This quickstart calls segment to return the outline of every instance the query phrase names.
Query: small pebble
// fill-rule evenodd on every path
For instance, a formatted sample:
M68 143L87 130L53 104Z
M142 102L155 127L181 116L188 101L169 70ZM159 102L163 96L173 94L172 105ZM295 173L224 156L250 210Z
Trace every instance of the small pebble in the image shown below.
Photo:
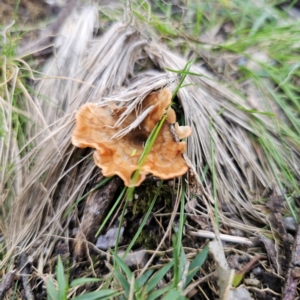
M232 293L233 299L246 300L253 300L253 299L250 294L248 290L245 287L241 286L236 289L232 290Z
M257 267L253 269L252 272L254 276L261 276L262 272L262 268L261 267Z
M105 235L102 235L98 238L96 243L96 247L102 250L108 250L106 249L111 248L115 247L117 235L118 233L118 228L110 228ZM121 243L123 239L124 227L121 227L120 231L119 240L119 244Z
M258 287L260 286L260 281L258 279L254 278L245 278L244 281L245 284L249 286L253 286Z
M129 267L139 269L143 268L146 264L148 260L146 250L142 249L144 250L135 251L135 252L128 253L124 260L125 264ZM122 258L124 254L124 251L119 251L118 254L119 257Z
M297 231L296 230L296 223L293 217L287 217L283 218L283 221L286 228L286 230L293 232Z

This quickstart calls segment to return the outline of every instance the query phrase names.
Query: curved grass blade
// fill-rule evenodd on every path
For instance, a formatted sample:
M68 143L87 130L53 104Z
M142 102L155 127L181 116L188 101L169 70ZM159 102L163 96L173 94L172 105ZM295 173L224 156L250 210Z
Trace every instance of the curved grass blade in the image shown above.
M65 274L63 265L60 256L58 256L58 260L56 272L57 279L59 291L60 300L66 299L67 289L68 291L68 285Z
M147 285L146 286L146 292L148 293L156 287L156 286L159 282L166 274L171 268L173 265L173 261L171 261L167 264L156 273L154 275L149 281Z
M111 299L111 297L115 297L121 294L122 293L117 293L116 291L107 289L108 290L103 290L87 293L73 298L73 300L100 300Z
M198 271L199 270L206 259L209 251L209 249L208 245L206 245L201 252L199 252L191 263L189 267L188 276L187 274L186 282L184 287L186 287L187 286Z

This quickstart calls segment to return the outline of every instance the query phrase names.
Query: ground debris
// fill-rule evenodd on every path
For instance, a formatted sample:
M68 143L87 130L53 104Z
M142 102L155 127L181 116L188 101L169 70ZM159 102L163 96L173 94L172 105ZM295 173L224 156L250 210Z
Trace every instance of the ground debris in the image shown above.
M282 211L285 201L284 196L280 194L274 190L270 197L270 199L267 204L267 206L270 210L270 214L267 216L267 220L270 226L275 242L274 244L271 242L268 243L271 248L266 247L267 253L272 256L271 260L273 264L279 275L283 276L286 274L288 267L288 263L290 259L291 255L291 245L289 236L286 229L284 220L282 215ZM267 242L267 240L261 237L264 241L265 247ZM272 248L273 253L269 252Z
M26 296L26 300L34 300L34 298L31 285L30 283L31 265L26 254L24 253L22 253L20 257L20 272L25 295Z
M299 282L300 276L300 225L298 225L297 235L296 236L294 242L293 249L291 257L291 260L289 264L289 268L287 274L282 299L286 300L290 300L295 299L295 296Z
M121 181L118 177L114 177L104 186L93 192L89 195L87 200L85 206L81 223L75 238L76 240L74 251L74 257L79 260L82 260L86 254L87 245L86 242L87 241L94 243L96 233L99 228L99 225L106 215L107 210L111 202L114 198L115 193L121 182Z
M14 270L9 272L3 276L0 285L0 299L4 299L2 298L4 297L6 292L11 288L13 280L14 280L16 272L16 270Z
M283 220L286 230L291 232L295 233L297 228L296 227L296 223L294 218L290 216L286 217Z
M270 239L266 237L262 234L260 232L259 236L260 240L263 244L266 250L269 260L273 266L275 270L278 270L279 268L276 256L277 256L276 254L275 243Z

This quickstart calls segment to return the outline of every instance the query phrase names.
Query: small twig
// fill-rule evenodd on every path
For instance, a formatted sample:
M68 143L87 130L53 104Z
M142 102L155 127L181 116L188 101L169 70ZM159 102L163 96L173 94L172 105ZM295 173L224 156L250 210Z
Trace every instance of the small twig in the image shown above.
M25 293L26 300L34 300L34 297L32 293L32 289L30 284L29 281L29 277L30 273L28 265L28 259L26 254L24 253L22 253L20 257L20 273L22 281L22 283Z
M267 256L265 255L258 255L256 256L245 265L242 269L235 273L238 274L243 274L243 275L250 271L253 267L259 260L263 260L267 259Z
M213 272L197 280L191 284L184 290L183 295L187 295L188 294L201 283L207 280L214 275L216 275L216 272Z
M12 284L13 281L15 276L16 270L13 270L4 275L0 284L0 299L4 299L2 298L4 297L6 292L11 288Z

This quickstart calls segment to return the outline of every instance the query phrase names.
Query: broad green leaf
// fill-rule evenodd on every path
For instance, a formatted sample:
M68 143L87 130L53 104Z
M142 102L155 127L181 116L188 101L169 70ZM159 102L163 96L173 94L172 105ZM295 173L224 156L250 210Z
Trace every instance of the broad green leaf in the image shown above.
M105 289L107 290L103 290L92 292L77 296L78 297L73 298L73 300L100 300L111 299L109 298L119 295L117 294L121 294L113 290Z
M189 267L188 275L187 277L185 286L187 286L198 271L206 259L209 251L209 249L208 245L206 245L201 252L199 252L191 263Z
M152 278L151 278L146 286L146 292L149 293L152 289L156 287L156 286L162 278L163 278L173 265L173 261L171 261L167 264L157 272L154 274Z
M239 285L243 279L243 278L245 274L243 273L235 273L233 278L232 285L234 287L240 286Z
M70 285L70 287L72 287L88 283L99 282L103 281L103 279L95 278L80 278L73 280Z

